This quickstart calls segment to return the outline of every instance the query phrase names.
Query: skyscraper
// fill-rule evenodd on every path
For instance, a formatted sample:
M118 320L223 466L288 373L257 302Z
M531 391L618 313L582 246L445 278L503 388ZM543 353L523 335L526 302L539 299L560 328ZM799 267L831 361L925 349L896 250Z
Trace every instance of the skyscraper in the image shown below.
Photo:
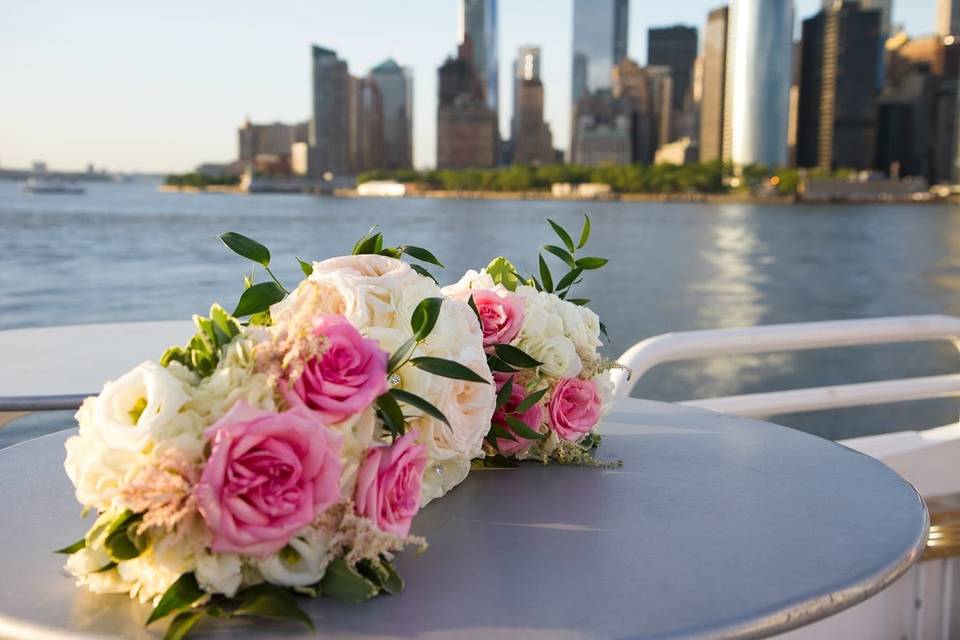
M385 161L385 149L383 125L383 101L378 85L369 76L365 78L349 77L348 157L348 164L351 173L358 173L384 167Z
M519 47L517 59L514 63L514 109L511 120L512 156L511 160L515 164L545 165L553 162L552 134L543 117L544 105L544 88L540 78L540 47Z
M309 163L311 176L319 177L328 172L335 174L348 172L349 166L349 151L348 147L350 79L346 62L339 59L334 51L314 45L312 49L312 76L313 106L309 135L310 157Z
M671 107L675 110L682 110L691 88L691 81L694 63L697 56L698 44L697 28L687 26L677 25L669 27L649 28L648 33L648 43L647 64L653 66L665 66L670 68L673 82L673 94L671 98Z
M385 146L384 167L389 169L412 168L413 110L413 82L412 71L399 65L391 58L370 70L370 77L376 84L379 90L383 106L383 133Z
M517 115L519 111L519 99L523 81L540 80L540 48L535 46L521 46L518 50L518 55L512 66L513 70L513 108L511 114L511 138L516 138Z
M792 9L790 0L734 0L729 8L726 80L727 86L725 99L729 107L730 145L730 161L736 166L759 164L773 167L785 165L787 157L787 130L792 42Z
M937 15L937 34L941 36L956 35L960 34L960 0L938 0Z
M855 3L839 3L803 21L801 75L797 130L797 166L829 169L844 167L867 169L873 167L876 146L877 102L875 75L878 63L881 11L874 9L863 9Z
M610 77L613 67L625 58L627 53L629 0L574 0L573 33L573 53L572 102L574 106L585 93L610 88Z
M633 60L626 58L615 67L612 76L614 97L626 101L622 110L629 115L631 150L630 162L648 164L654 161L657 149L668 142L672 115L671 102L673 93L671 71L667 66L653 66L641 67Z
M497 40L497 0L460 0L458 20L458 36L460 45L468 44L464 50L467 59L473 66L483 88L485 104L498 114L498 63Z
M858 0L861 9L875 9L880 11L880 32L884 38L893 35L892 30L892 8L893 0ZM826 10L838 8L845 0L822 0L822 8ZM938 0L942 9L945 0ZM960 4L957 0L953 0L954 4ZM946 4L950 4L951 0L947 0Z
M723 136L725 112L724 107L724 98L726 75L728 8L722 7L709 12L704 35L703 66L703 78L701 103L699 158L702 163L723 158Z
M497 115L484 101L485 92L474 67L467 57L469 41L460 46L457 58L448 58L438 70L437 151L437 167L450 169L492 167L497 161L499 137Z

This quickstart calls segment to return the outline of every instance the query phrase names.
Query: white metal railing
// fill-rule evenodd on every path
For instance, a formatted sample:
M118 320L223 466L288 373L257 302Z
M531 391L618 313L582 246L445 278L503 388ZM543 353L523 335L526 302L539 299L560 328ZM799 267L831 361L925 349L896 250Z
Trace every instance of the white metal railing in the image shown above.
M907 342L946 340L960 349L960 318L943 315L925 315L853 320L785 324L754 327L669 333L644 340L627 350L617 361L632 371L614 370L613 376L616 396L628 396L639 378L656 365L668 362L723 356L767 353ZM933 398L960 396L960 374L954 374L887 381L861 383L686 401L681 404L749 417Z

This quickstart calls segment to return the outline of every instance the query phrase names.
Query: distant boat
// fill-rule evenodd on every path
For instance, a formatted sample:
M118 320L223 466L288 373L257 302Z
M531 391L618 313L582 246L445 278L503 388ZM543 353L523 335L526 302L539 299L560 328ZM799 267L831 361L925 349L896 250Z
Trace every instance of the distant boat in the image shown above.
M59 194L80 195L85 193L85 189L74 182L56 179L29 178L21 189L26 193L47 194Z

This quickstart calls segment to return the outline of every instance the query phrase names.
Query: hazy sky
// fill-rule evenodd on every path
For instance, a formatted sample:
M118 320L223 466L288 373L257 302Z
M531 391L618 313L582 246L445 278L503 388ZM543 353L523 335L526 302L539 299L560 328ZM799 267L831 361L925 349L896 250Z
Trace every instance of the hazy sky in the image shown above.
M227 161L236 157L236 128L248 114L255 121L296 121L308 118L310 97L310 43L331 47L348 61L352 74L361 75L388 56L415 70L415 162L420 167L433 165L435 157L436 69L456 47L457 0L315 0L308 2L185 1L145 2L93 0L89 2L0 0L0 167L24 167L34 160L45 160L52 168L77 169L91 162L117 171L186 171L203 161ZM519 45L534 44L542 47L542 74L546 95L546 117L553 130L555 147L568 146L572 15L572 0L499 0L501 131L508 131L511 101L510 66ZM647 27L681 23L702 27L708 9L723 4L723 0L635 0L631 2L629 56L645 62ZM912 35L932 32L936 0L894 0L894 24L904 24ZM797 0L798 20L816 12L821 0Z

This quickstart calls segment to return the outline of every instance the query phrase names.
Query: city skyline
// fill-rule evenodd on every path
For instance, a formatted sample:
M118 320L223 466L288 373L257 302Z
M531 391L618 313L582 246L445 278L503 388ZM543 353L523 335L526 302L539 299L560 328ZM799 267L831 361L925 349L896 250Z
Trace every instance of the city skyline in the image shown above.
M32 160L45 160L52 168L83 168L89 161L118 171L185 171L204 161L225 161L235 156L235 129L248 117L257 122L299 122L311 117L308 46L315 44L335 50L358 77L389 57L414 70L414 164L420 168L435 164L436 67L457 47L457 1L431 2L429 9L414 16L389 3L365 3L361 7L283 5L268 15L249 19L235 4L198 7L132 7L118 5L111 10L55 7L42 3L12 9L13 19L0 24L0 52L14 64L0 68L0 83L14 98L0 102L0 167L27 166ZM572 2L562 2L556 12L541 12L525 3L500 1L499 13L500 132L506 136L510 130L513 77L509 68L520 45L540 46L546 120L554 132L555 146L566 149L569 139L573 13ZM628 57L646 63L647 28L684 24L696 27L702 40L707 12L723 2L689 1L663 7L642 7L636 2L630 7ZM904 23L909 33L919 35L934 32L936 2L908 3L894 3L893 24ZM797 2L796 24L819 10L819 0Z

